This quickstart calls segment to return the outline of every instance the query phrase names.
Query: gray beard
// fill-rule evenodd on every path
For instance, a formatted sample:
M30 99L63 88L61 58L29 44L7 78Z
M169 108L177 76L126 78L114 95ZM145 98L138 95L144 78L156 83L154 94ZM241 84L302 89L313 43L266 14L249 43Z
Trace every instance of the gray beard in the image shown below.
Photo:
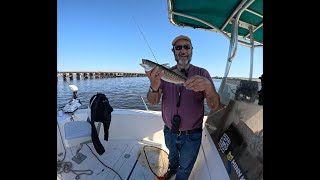
M189 64L191 60L189 59L188 61L178 60L177 59L177 63L181 65L185 65Z
M188 61L184 61L179 59L179 55L176 55L175 53L175 58L176 62L180 65L188 65L191 61L192 57L192 53L190 53L188 59Z
M183 65L188 65L191 61L192 57L189 56L188 61L181 60L177 58L175 59L178 64Z

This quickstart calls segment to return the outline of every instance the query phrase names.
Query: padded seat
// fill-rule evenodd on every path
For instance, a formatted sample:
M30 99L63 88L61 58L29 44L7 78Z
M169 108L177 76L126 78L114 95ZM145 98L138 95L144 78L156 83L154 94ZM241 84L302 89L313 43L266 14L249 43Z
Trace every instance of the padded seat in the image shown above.
M65 122L63 128L64 126L64 142L65 146L69 148L74 146L78 146L78 147L75 154L72 159L74 161L79 164L85 160L87 156L83 154L80 152L84 144L92 143L92 129L90 121L90 119L85 112L77 115L71 115L70 119ZM97 132L99 135L99 131L101 126L101 122L98 122ZM75 117L78 120L74 120Z
M65 143L66 147L70 147L74 146L79 145L86 142L91 141L91 124L86 121L69 121L71 122L66 122L64 125L65 139Z

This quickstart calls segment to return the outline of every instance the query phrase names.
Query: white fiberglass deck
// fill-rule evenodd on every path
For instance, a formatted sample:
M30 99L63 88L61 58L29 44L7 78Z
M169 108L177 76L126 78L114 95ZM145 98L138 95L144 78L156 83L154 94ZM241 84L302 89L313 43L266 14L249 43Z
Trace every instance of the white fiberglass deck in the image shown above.
M57 132L57 160L63 160L61 165L57 167L57 179L70 180L75 179L78 173L81 180L95 180L122 179L139 180L143 179L150 180L157 179L153 173L162 176L166 171L168 166L167 153L168 151L164 143L163 132L163 122L161 116L161 112L157 111L149 111L125 109L115 109L112 113L111 122L109 130L109 141L103 140L104 134L102 125L99 134L99 139L105 149L105 153L99 155L96 151L92 143L85 144L79 152L86 156L85 160L79 164L73 161L72 158L76 153L78 146L66 147L61 139L64 139L64 124L70 120L70 115L65 114L61 117L57 116L58 125ZM228 175L217 151L211 139L205 129L198 158L193 171L189 179L229 179ZM78 109L74 114L74 121L84 121L88 118L87 109Z

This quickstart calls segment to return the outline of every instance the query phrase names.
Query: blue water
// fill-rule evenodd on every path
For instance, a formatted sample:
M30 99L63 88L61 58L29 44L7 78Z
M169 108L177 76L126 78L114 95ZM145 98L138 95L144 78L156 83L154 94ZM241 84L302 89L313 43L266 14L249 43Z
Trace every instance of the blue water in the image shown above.
M146 110L145 106L141 98L141 95L150 110L161 110L160 104L156 105L151 105L147 102L146 95L148 91L150 83L149 79L146 77L141 77L107 78L79 79L69 80L71 79L64 80L59 76L57 80L57 103L58 109L62 108L72 97L72 91L69 86L69 84L76 85L78 88L78 97L83 105L79 108L87 108L89 101L92 96L98 92L104 93L108 97L110 104L113 108L118 108L122 109L126 108L131 109L137 109ZM222 79L214 79L214 83L217 91L219 87ZM210 110L205 103L206 115Z

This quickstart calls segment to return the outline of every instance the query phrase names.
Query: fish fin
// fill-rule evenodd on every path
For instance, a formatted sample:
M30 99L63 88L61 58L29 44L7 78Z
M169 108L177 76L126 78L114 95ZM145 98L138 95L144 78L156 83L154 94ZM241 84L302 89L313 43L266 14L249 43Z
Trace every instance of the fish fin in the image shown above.
M181 75L181 76L186 78L187 80L187 77L177 69L174 69L173 71L178 74Z
M169 69L170 67L169 63L164 63L166 64L160 64L163 66Z

